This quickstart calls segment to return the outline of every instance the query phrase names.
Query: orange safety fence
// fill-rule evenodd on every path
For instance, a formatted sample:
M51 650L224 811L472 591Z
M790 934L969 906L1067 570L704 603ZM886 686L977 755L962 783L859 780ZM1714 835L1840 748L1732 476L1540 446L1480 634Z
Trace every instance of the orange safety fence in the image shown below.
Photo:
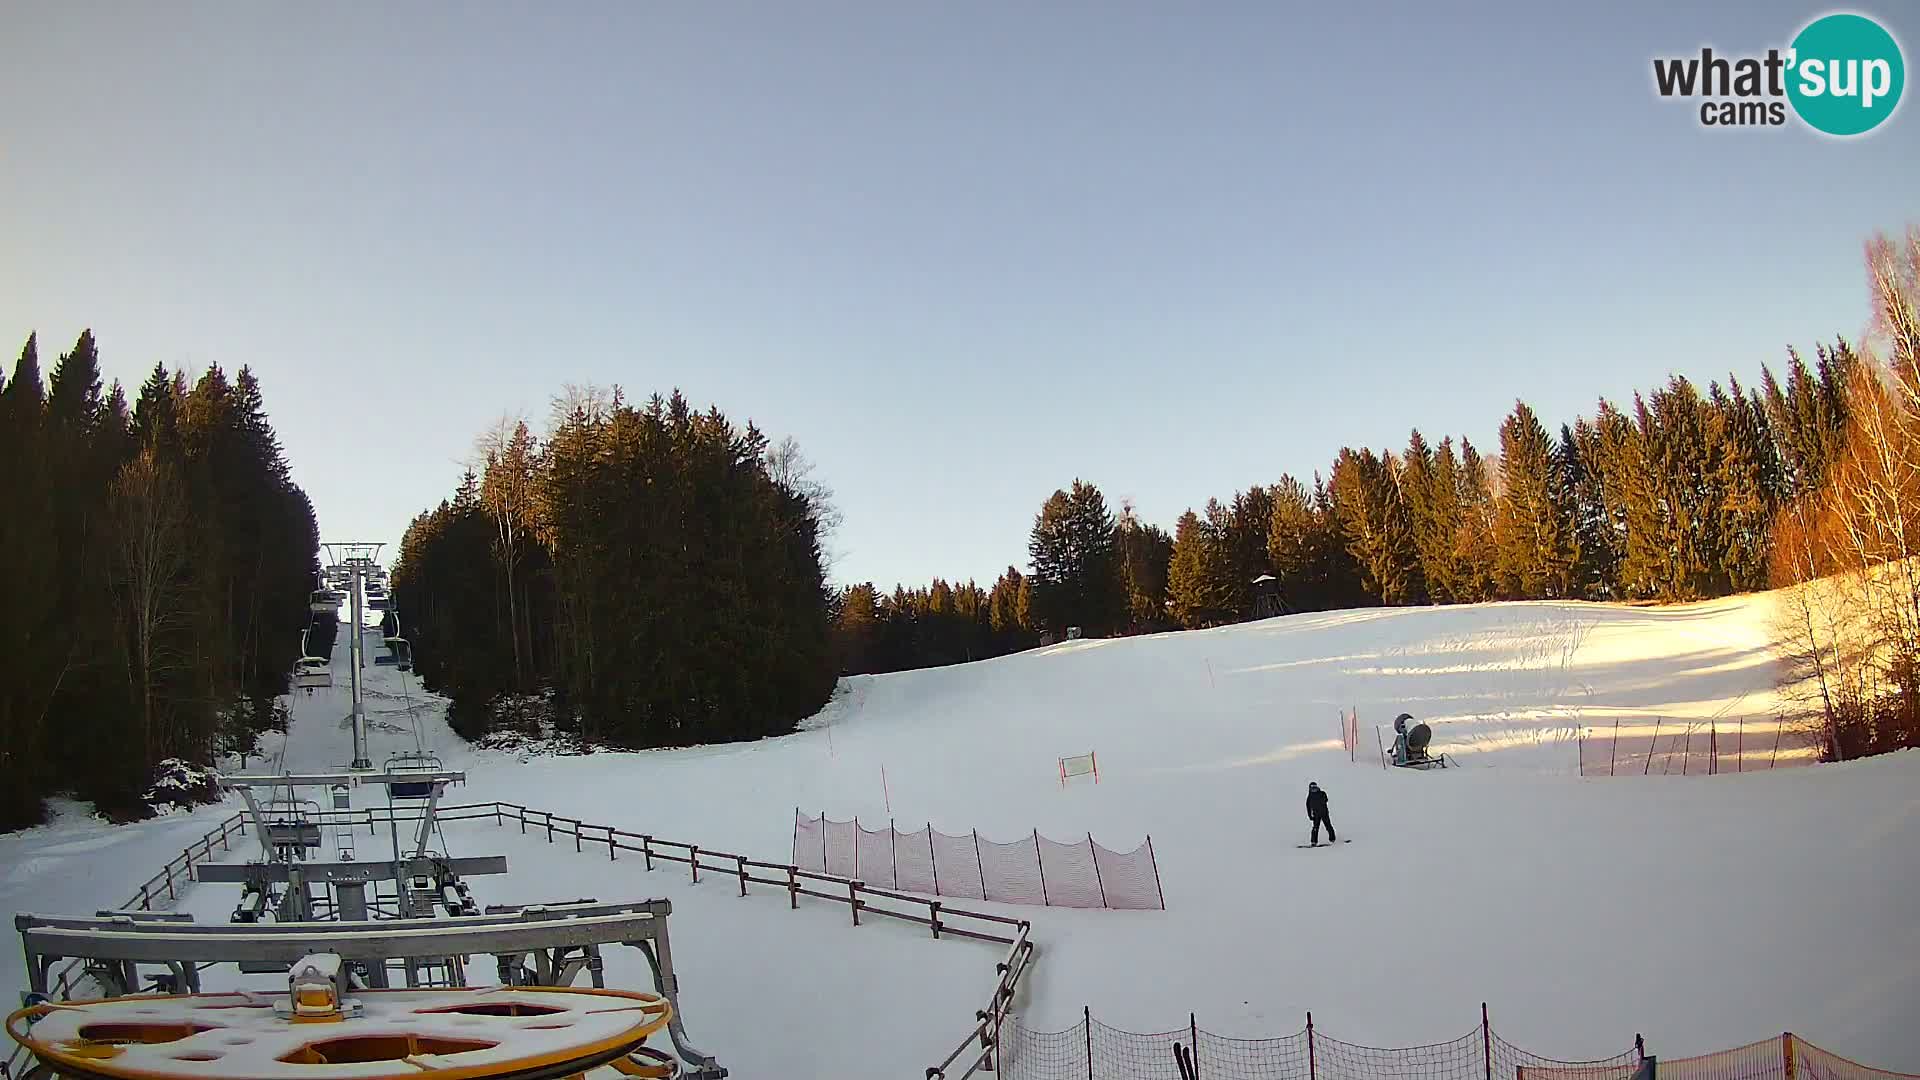
M994 842L973 834L945 834L928 825L912 831L902 831L890 821L886 829L870 829L855 820L840 821L796 812L792 863L799 868L908 892L1027 905L1121 909L1164 909L1164 900L1150 837L1131 852L1117 852L1097 844L1092 837L1062 843L1035 832L1014 842Z

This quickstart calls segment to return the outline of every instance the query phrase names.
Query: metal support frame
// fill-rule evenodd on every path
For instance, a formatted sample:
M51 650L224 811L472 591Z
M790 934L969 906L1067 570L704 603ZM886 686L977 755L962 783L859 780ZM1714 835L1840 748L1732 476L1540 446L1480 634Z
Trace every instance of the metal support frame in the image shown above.
M362 959L370 971L392 960L409 961L409 980L422 960L432 966L474 954L494 955L504 982L532 956L539 979L565 986L585 971L596 987L605 984L599 947L615 943L637 948L647 957L656 990L674 1006L670 1036L678 1054L691 1068L683 1077L724 1077L714 1057L691 1045L684 1030L668 932L671 901L656 899L629 903L537 906L461 918L242 925L143 920L117 913L105 918L56 918L23 913L16 916L31 990L45 995L53 966L72 957L112 973L109 997L139 991L138 965L165 965L174 977L170 985L175 994L198 988L198 965L212 963L289 966L315 952L336 952Z

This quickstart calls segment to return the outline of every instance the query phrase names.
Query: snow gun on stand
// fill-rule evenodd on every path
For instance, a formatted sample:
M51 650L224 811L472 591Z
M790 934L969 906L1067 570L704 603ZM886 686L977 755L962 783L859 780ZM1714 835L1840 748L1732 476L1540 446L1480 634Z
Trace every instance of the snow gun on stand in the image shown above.
M1442 768L1447 767L1448 763L1444 754L1432 755L1428 749L1431 738L1431 729L1426 723L1415 723L1410 729L1407 724L1415 719L1410 714L1402 713L1394 721L1396 736L1393 750L1392 763L1395 767L1421 769Z

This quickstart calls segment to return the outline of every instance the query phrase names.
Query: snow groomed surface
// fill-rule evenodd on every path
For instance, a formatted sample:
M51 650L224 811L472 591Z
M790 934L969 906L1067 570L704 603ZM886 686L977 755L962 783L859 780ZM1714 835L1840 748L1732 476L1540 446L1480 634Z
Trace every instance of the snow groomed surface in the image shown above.
M1343 1038L1380 1046L1446 1041L1474 1025L1486 1000L1504 1039L1566 1059L1615 1054L1639 1031L1664 1059L1717 1050L1788 1031L1872 1065L1920 1072L1920 949L1907 900L1919 890L1920 756L1910 752L1846 765L1712 776L1578 777L1578 730L1603 723L1743 717L1749 737L1777 712L1768 595L1666 609L1539 603L1305 615L1181 635L1073 643L976 664L852 680L805 732L755 743L664 752L547 757L464 750L430 711L433 747L470 777L460 801L502 800L776 860L791 851L795 806L830 817L1003 836L1153 836L1166 911L999 909L1032 920L1042 951L1021 1012L1034 1031L1067 1031L1085 1015L1123 1031L1169 1031L1188 1022L1227 1038L1298 1032L1306 1013ZM509 855L513 873L484 883L485 903L664 895L675 901L676 956L703 1041L732 1066L860 1077L916 1075L963 1034L984 990L980 953L884 923L852 929L843 911L656 873L478 825L455 830L451 841ZM0 839L0 901L15 910L88 911L129 890L228 812L229 807L115 830L71 822ZM1369 729L1404 710L1435 727L1434 745L1460 767L1418 774L1384 770L1364 752ZM341 765L340 700L296 697L285 766L317 770ZM391 669L369 670L375 756L412 746L404 691ZM1340 851L1306 851L1305 783L1328 789ZM1059 758L1093 749L1101 783L1059 786ZM1342 746L1338 710L1358 709L1363 750L1355 764ZM232 898L197 888L184 906L222 920Z

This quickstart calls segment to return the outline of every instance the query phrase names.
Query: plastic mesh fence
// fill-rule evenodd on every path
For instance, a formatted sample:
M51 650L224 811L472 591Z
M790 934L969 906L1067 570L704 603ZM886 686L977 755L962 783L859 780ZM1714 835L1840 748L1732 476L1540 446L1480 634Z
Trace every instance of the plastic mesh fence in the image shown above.
M1662 1058L1658 1060L1657 1075L1663 1080L1785 1080L1787 1073L1783 1041L1777 1037L1735 1048L1692 1057L1675 1059Z
M1107 907L1118 909L1160 909L1164 907L1157 867L1149 844L1144 842L1131 852L1120 853L1095 845L1094 852Z
M1484 1080L1490 1070L1496 1080L1524 1080L1535 1077L1569 1080L1629 1080L1639 1060L1633 1050L1598 1061L1578 1062L1553 1059L1522 1050L1478 1028L1453 1040L1421 1046L1384 1048L1340 1041L1317 1031L1267 1038L1232 1038L1194 1027L1161 1033L1132 1033L1091 1019L1060 1032L1034 1032L1011 1017L1002 1029L1000 1070L1008 1080L1180 1080L1173 1049L1176 1042L1193 1048L1197 1075L1205 1080ZM1838 1073L1818 1080L1914 1080L1868 1069L1860 1073Z
M891 889L895 887L895 876L893 871L894 835L892 828L885 831L869 830L856 824L856 871L852 876L874 886Z
M953 835L934 831L930 825L911 832L866 828L856 821L838 822L819 816L798 815L794 830L793 863L800 869L860 880L878 887L950 897L980 899L1013 904L1125 909L1161 909L1164 905L1150 841L1125 854L1105 849L1090 837L1066 844L1033 834L1011 843L988 841L975 834Z
M1040 865L1046 879L1048 903L1054 906L1089 908L1105 908L1104 888L1098 869L1091 837L1074 844L1061 844L1045 837L1037 837Z
M930 827L912 832L894 832L894 854L895 886L899 890L939 895L938 881L936 881L932 831Z
M1132 1033L1094 1021L1091 1025L1091 1075L1102 1077L1125 1077L1140 1080L1181 1080L1172 1048L1176 1041L1184 1043L1189 1041L1189 1032L1184 1030L1151 1034Z
M974 835L958 836L933 832L934 872L938 879L936 894L960 898L985 899L985 893L977 839Z
M1863 1065L1824 1050L1796 1037L1791 1037L1798 1076L1804 1080L1920 1080L1920 1075L1894 1072Z
M998 1072L1006 1080L1084 1080L1091 1075L1086 1025L1082 1023L1062 1032L1034 1032L1010 1016L1001 1029ZM1171 1048L1167 1055L1171 1062Z
M825 835L825 856L824 873L850 879L855 877L857 872L857 825L853 822L835 822L823 819L823 828Z
M1196 1069L1206 1076L1223 1080L1281 1080L1309 1080L1310 1070L1305 1031L1290 1036L1267 1038L1230 1038L1199 1030L1195 1050Z
M1490 1035L1492 1056L1491 1074L1495 1080L1631 1080L1639 1065L1638 1053L1630 1049L1605 1059L1571 1062L1548 1058L1514 1046L1494 1033Z
M1314 1076L1327 1080L1484 1080L1486 1061L1482 1034L1478 1029L1450 1041L1411 1047L1379 1048L1332 1039L1316 1032L1313 1037Z
M979 840L980 861L987 899L1003 903L1041 905L1048 903L1035 837L1029 836L1011 844Z

